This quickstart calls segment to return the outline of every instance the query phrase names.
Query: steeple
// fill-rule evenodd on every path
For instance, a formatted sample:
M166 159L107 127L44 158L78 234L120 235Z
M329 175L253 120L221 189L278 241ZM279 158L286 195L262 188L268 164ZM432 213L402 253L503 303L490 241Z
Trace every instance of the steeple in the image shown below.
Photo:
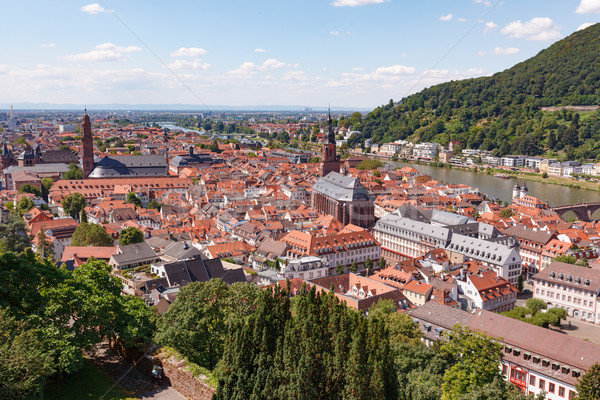
M335 137L334 131L332 125L331 113L329 108L327 123L327 131L324 135L322 153L321 176L326 176L330 172L334 171L340 173L340 164L337 158L336 142Z
M83 149L82 154L82 168L84 179L88 177L94 168L93 143L93 138L90 119L87 113L87 109L85 107L82 125L82 145Z

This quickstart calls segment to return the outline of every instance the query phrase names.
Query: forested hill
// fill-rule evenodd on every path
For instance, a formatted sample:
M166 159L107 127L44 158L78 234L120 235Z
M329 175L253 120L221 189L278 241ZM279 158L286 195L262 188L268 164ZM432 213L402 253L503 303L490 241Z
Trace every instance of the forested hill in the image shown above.
M598 112L556 111L540 111L543 106L600 105L600 24L596 24L555 43L535 56L493 76L449 82L431 87L405 98L400 102L379 107L367 115L360 125L361 136L352 138L356 143L370 137L375 144L405 139L424 141L433 141L446 145L449 140L459 140L462 148L479 148L483 150L492 150L499 155L510 154L523 154L532 155L560 153L569 158L596 158L600 156L600 121Z

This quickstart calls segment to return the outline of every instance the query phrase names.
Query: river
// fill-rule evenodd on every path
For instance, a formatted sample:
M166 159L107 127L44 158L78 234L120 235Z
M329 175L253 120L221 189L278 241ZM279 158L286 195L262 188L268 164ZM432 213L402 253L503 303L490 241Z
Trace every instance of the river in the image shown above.
M434 179L446 183L465 184L477 188L482 192L490 195L505 201L510 201L512 198L512 191L516 181L514 178L508 179L498 178L488 174L455 169L451 169L426 165L387 161L387 163L400 167L409 166L415 168L420 172L430 176ZM600 192L587 189L579 189L539 182L528 181L519 181L519 185L525 182L528 189L529 194L549 203L552 206L572 204L583 202L596 202L600 201Z

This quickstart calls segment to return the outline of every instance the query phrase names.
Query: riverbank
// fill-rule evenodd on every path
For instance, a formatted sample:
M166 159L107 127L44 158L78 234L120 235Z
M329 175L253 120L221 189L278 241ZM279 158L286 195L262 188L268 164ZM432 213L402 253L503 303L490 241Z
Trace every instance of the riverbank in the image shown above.
M583 189L595 191L600 191L600 183L596 181L579 180L572 178L552 176L543 177L542 174L518 170L517 171L492 167L483 165L475 165L471 167L465 166L459 166L438 162L430 162L406 160L397 160L398 163L402 162L419 165L424 165L439 168L450 169L469 172L477 174L492 175L507 175L511 178L527 181L562 186L574 189ZM381 160L385 162L391 162L391 157L378 156L371 154L366 154L367 157Z

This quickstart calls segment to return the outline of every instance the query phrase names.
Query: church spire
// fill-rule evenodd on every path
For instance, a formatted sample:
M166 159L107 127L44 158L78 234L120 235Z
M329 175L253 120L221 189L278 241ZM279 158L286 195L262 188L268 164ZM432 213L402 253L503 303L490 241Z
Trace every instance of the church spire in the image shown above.
M82 168L84 179L88 177L94 168L93 143L93 138L90 119L87 113L87 109L85 107L82 125L82 145L83 149L82 154Z

